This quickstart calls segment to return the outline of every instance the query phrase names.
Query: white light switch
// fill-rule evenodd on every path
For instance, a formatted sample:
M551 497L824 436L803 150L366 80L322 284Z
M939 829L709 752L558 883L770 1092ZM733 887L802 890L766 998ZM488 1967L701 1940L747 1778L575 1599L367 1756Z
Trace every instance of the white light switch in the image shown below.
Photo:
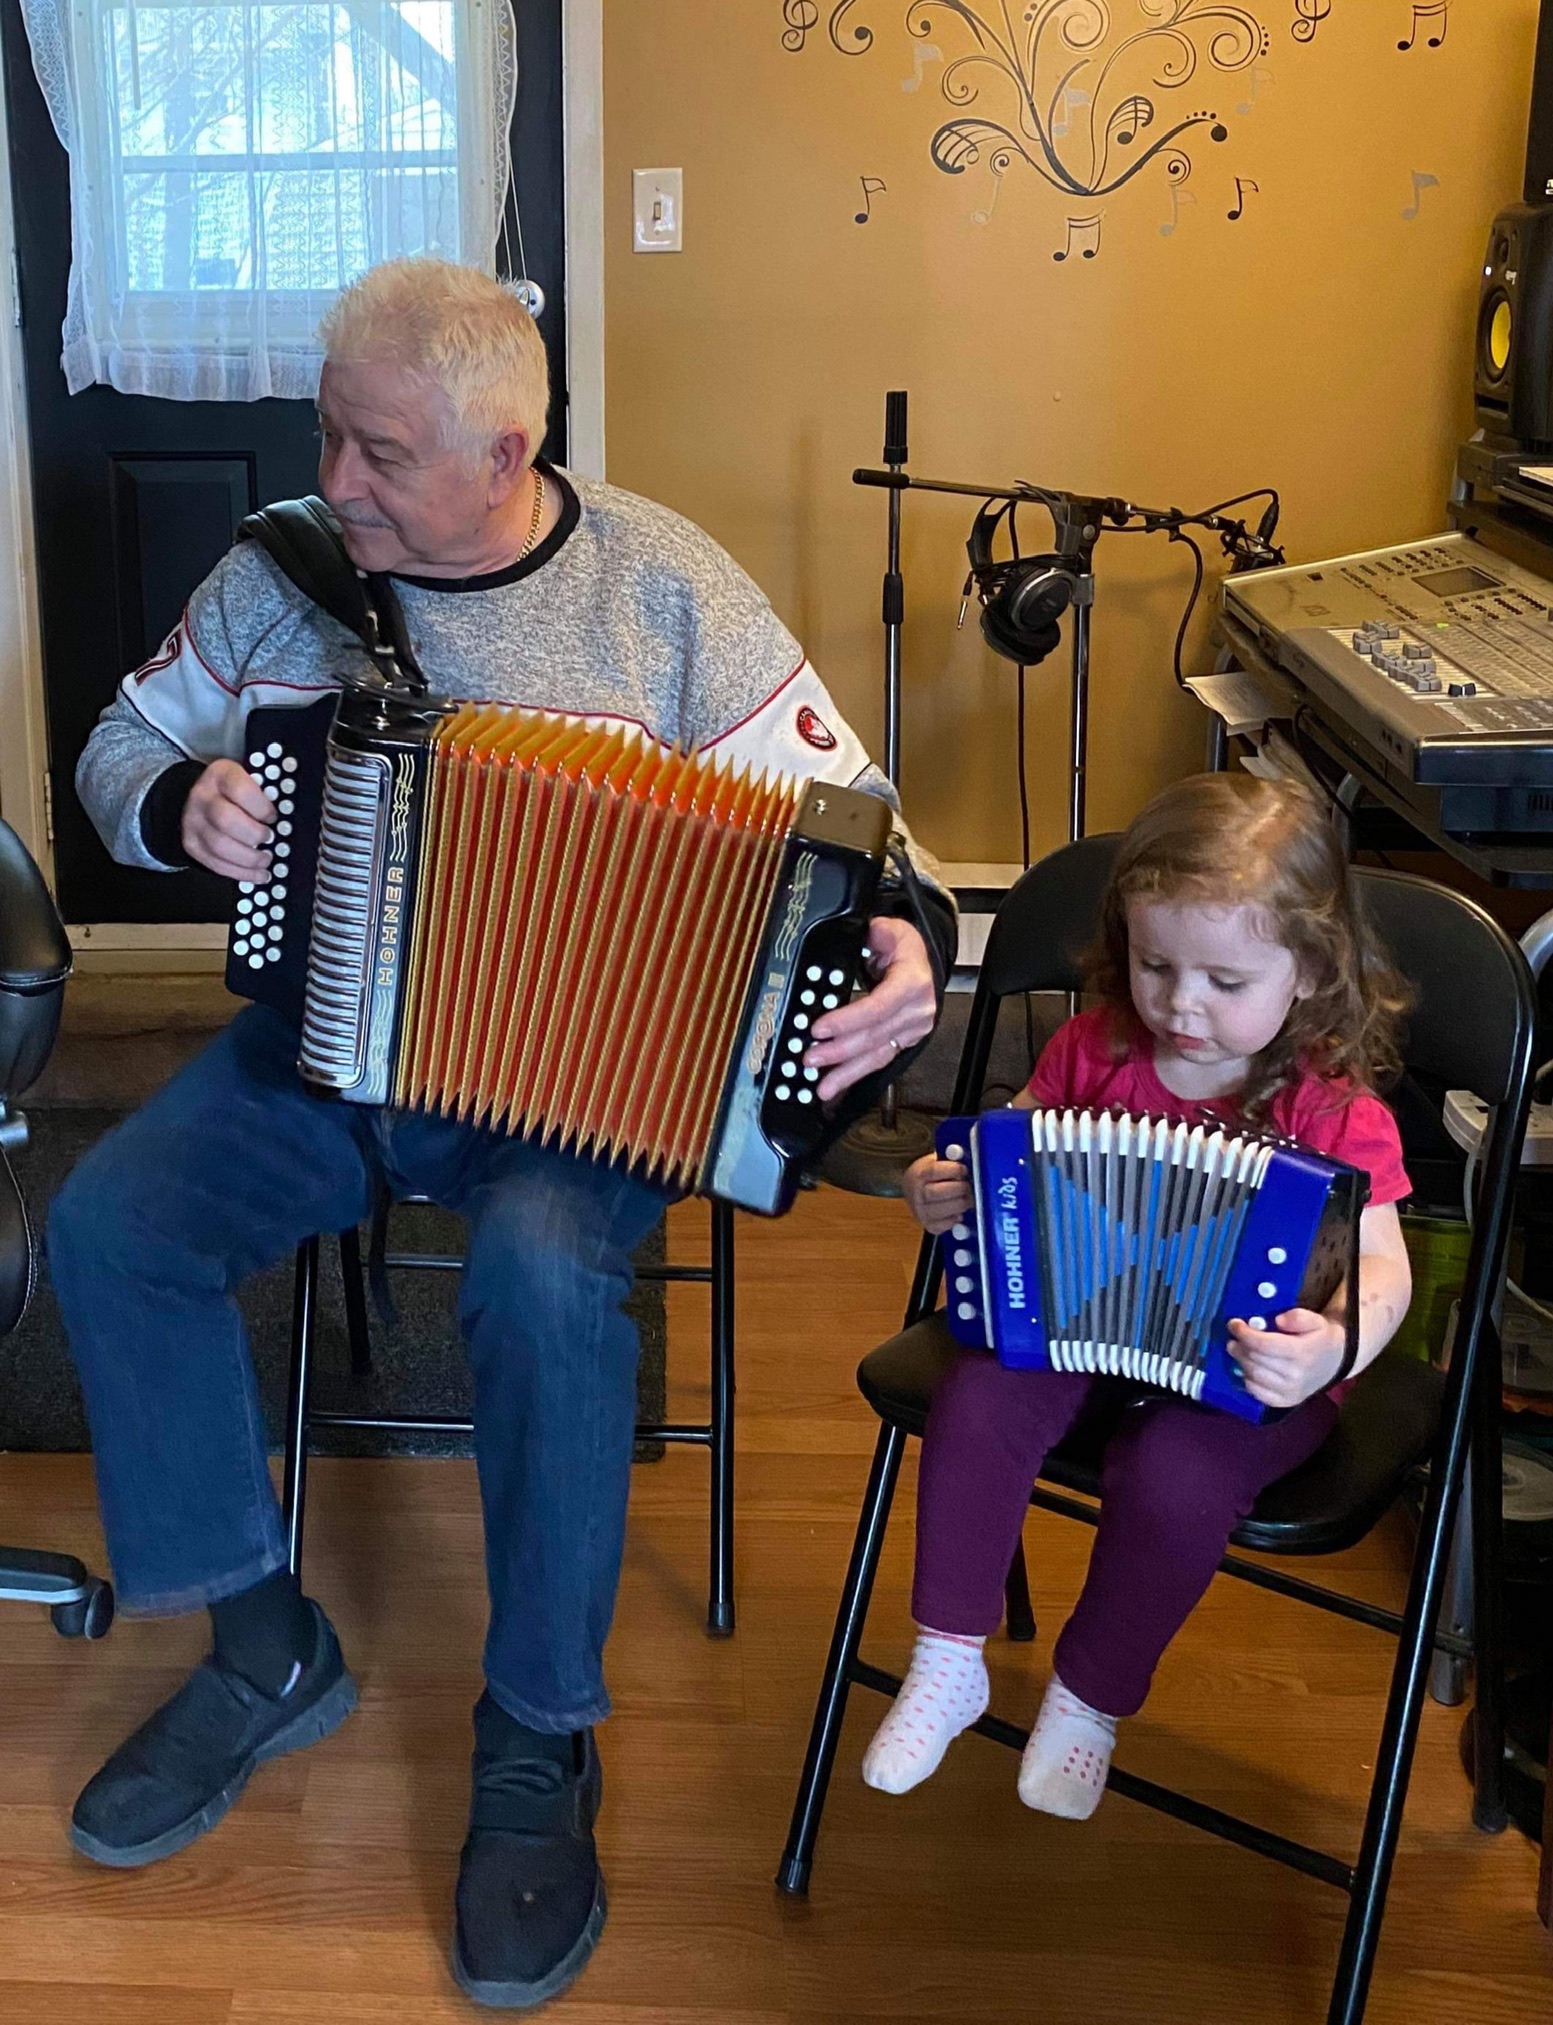
M682 246L682 170L677 167L633 170L634 250L639 253L678 252Z

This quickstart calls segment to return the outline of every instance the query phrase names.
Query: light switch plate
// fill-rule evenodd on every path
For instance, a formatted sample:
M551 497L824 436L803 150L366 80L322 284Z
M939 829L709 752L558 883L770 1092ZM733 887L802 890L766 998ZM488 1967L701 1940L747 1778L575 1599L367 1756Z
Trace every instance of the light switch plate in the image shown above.
M683 178L681 168L656 168L633 170L633 248L637 253L679 252L682 247Z

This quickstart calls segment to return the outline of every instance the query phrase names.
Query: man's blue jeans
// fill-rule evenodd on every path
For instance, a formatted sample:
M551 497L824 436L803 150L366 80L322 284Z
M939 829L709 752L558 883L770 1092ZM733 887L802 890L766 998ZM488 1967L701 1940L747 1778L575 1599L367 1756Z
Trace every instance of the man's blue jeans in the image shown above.
M666 1193L621 1171L454 1122L316 1100L297 1079L295 1033L269 1011L248 1007L205 1052L83 1159L54 1203L47 1235L52 1276L86 1398L105 1531L122 1607L142 1616L185 1612L244 1590L287 1563L256 1386L234 1288L312 1234L346 1228L366 1215L374 1173L463 1214L469 1230L459 1314L470 1360L491 1611L484 1666L493 1695L517 1719L552 1733L584 1727L608 1713L601 1665L621 1563L635 1413L636 1331L624 1312L634 1249L665 1211Z

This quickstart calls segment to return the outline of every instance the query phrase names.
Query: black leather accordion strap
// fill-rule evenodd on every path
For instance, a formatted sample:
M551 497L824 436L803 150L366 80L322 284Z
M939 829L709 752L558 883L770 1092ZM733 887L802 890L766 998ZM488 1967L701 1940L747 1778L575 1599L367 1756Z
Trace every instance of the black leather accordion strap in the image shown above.
M322 497L308 497L276 502L246 517L238 526L236 540L256 540L290 581L359 640L381 674L393 685L424 694L427 684L411 645L400 605L388 575L361 572L348 556L336 518Z

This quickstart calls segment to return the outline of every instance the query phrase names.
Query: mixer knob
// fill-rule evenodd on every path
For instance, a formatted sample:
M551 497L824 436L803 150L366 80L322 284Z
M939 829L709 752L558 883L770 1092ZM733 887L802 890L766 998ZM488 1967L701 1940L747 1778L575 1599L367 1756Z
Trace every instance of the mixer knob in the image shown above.
M1427 645L1411 642L1406 644L1403 650L1405 658L1412 660L1423 660L1431 658L1431 651Z
M1448 694L1453 697L1469 697L1477 694L1475 683L1468 681L1450 683L1448 687Z
M1352 649L1361 656L1370 656L1373 650L1373 643L1367 635L1356 632L1352 637Z

